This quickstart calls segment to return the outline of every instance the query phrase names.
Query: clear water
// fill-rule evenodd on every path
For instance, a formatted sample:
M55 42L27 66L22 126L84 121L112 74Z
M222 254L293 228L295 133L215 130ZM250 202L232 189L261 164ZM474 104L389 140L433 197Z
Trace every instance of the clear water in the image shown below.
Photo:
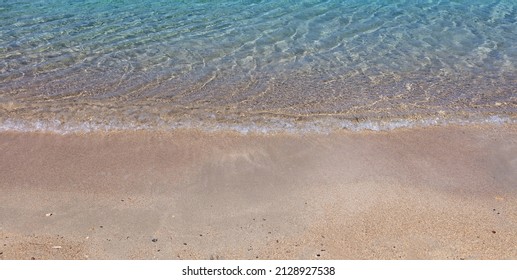
M0 127L4 130L55 130L59 131L135 129L167 129L179 127L199 127L213 129L270 130L351 128L388 128L413 125L493 121L515 121L517 114L517 0L448 1L354 0L348 1L326 0L275 1L229 0L210 1L92 0L85 1L59 0L23 1L5 0L0 2Z

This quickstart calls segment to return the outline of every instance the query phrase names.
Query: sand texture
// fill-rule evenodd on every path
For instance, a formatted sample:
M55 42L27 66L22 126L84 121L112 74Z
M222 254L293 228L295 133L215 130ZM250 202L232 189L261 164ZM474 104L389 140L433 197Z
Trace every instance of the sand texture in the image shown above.
M72 135L2 132L0 138L0 259L517 259L517 125L403 129L387 132L341 132L328 135L309 134L243 135L232 133L203 133L197 131L101 133Z

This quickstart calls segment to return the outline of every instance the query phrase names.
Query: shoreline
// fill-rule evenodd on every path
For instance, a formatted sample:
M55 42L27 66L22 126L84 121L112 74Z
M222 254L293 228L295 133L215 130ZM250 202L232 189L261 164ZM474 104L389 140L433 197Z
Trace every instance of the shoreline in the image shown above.
M406 128L376 132L370 131L296 134L280 133L272 135L230 132L202 132L194 130L180 130L168 132L119 132L58 135L50 133L16 132L0 132L0 222L0 259L335 259L517 259L517 124Z
M507 115L461 116L445 118L444 116L436 117L415 116L410 118L376 119L358 119L352 120L348 118L340 119L333 115L329 115L325 118L319 119L306 116L283 118L267 118L268 122L261 119L248 118L239 122L234 122L230 119L222 120L218 119L176 120L172 123L154 120L143 124L131 122L125 124L119 121L110 121L109 124L90 121L73 122L63 122L58 120L32 121L20 119L0 119L0 133L50 133L62 135L76 134L117 133L133 133L137 132L158 133L174 133L178 131L198 131L202 133L229 133L269 135L274 134L324 134L392 131L402 129L422 129L435 127L480 126L500 126L517 124L517 118L512 114Z

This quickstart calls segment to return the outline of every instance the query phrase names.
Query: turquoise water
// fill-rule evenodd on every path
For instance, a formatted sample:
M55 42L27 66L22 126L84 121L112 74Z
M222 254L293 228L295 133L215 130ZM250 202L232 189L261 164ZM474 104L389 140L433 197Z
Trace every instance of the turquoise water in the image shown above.
M517 1L397 1L393 0L355 1L153 1L63 0L21 1L5 0L0 3L0 126L4 130L29 130L164 129L183 127L258 129L335 128L389 128L402 126L489 121L514 121L517 113Z

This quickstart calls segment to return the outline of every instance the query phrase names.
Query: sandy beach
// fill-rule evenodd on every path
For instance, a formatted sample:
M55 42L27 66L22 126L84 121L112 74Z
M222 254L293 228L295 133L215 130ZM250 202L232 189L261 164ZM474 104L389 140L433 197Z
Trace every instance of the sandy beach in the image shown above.
M68 135L0 132L0 259L517 259L517 125L494 126L457 126L402 129L386 132L336 132L328 135L314 134L245 135L228 132L208 133L195 131L99 133Z

